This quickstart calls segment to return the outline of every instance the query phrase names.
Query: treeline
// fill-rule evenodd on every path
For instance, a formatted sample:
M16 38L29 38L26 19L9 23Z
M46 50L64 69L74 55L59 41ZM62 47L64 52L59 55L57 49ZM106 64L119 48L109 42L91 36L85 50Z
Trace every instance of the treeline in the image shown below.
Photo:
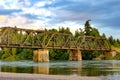
M33 49L29 49L13 48L2 48L0 51L0 59L3 60L32 60L33 56ZM90 36L101 37L106 38L106 34L105 36L104 32L101 36L100 34L98 30L99 29L93 28L92 28L90 24L90 20L88 20L85 22L84 29L79 29L75 31L75 34L72 34L69 28L65 28L63 27L58 29L60 30L54 29L50 29L49 32L51 32L64 33L73 35L75 38L79 36L84 36L82 35ZM68 60L69 58L69 50L63 50L51 49L49 50L50 56L50 60ZM102 52L100 51L82 51L82 55L83 59L87 60L91 60L92 59L100 56ZM111 36L106 39L110 42L111 46L118 47L120 47L120 41L119 39L115 39Z
M108 39L111 45L112 46L120 48L120 40L119 39L115 39L111 36L109 37L108 38Z

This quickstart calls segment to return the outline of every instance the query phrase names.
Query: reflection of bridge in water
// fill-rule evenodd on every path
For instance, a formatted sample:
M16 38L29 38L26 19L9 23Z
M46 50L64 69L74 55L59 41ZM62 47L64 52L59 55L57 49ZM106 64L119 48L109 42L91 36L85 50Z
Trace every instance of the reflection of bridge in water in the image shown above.
M75 66L74 64L73 66L74 63L72 62L60 62L59 65L56 61L56 63L52 62L54 63L39 63L35 66L20 66L16 65L12 66L13 65L7 66L3 65L1 66L0 64L1 68L1 71L0 72L7 72L22 73L28 73L43 74L69 74L67 75L72 74L81 74L82 70L82 61L78 61L80 62L75 62Z
M74 75L89 76L94 76L109 75L120 74L120 67L119 69L120 65L119 60L115 61L117 60L110 60L112 61L108 60L105 61L101 60L103 61L98 60L92 61L88 60L90 61L65 61L45 63L32 63L32 67L31 64L30 66L28 61L27 63L21 62L25 65L20 66L22 65L17 65L20 64L15 62L14 64L16 65L11 64L13 65L9 65L8 63L14 63L12 62L7 62L7 63L5 62L7 64L1 65L0 64L1 68L1 72L8 72L23 73L27 73L42 74L53 74L58 75L56 74L61 75Z
M39 74L49 74L49 63L44 63L46 64L42 63L44 64L40 66L34 66L33 68L33 72Z
M58 64L56 63L56 64L54 64L54 66L50 66L50 64L49 63L46 63L40 66L37 66L33 68L34 73L37 73L37 74L55 74L56 75L56 74L73 74L73 72L75 72L75 74L81 74L82 71L82 62L81 61L80 62L77 62L77 66L76 65L73 65L73 63L72 64L70 64L70 62L66 63L67 64L67 66L65 66L65 63L61 63L61 64L60 63L58 68ZM74 68L73 66L75 66ZM70 66L70 65L72 65ZM69 64L68 63L69 63ZM72 67L71 67L72 66Z
M109 43L106 39L100 37L86 36L80 36L76 37L76 38L69 34L60 33L56 33L50 32L46 30L33 30L25 29L15 28L7 27L4 27L0 28L0 47L15 48L30 48L39 49L34 51L34 55L33 57L34 61L43 62L48 62L49 60L49 53L48 49L66 49L70 50L70 60L82 60L81 50L98 50L110 52L111 51L111 47Z

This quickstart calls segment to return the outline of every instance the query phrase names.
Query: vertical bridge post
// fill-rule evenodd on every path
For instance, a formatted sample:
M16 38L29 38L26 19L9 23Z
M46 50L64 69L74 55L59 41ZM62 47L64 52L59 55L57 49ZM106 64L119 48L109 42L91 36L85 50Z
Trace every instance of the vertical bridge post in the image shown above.
M69 60L74 61L78 61L82 60L82 55L80 50L78 49L74 50L70 50L69 59Z
M49 62L49 50L47 49L37 49L39 50L34 50L33 55L34 53L33 57L33 61L36 62Z

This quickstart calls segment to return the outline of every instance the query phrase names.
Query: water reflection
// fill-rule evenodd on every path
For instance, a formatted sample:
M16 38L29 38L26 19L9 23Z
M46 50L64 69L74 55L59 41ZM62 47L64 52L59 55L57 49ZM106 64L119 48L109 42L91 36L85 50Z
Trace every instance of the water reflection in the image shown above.
M71 62L64 62L66 63L62 62L51 62L49 63L41 63L43 64L39 63L39 66L33 66L33 73L42 74L53 74L57 75L55 74L68 75L72 74L76 75L81 73L82 71L82 62L78 62L76 66L76 61L75 63Z
M33 73L33 71L32 67L17 67L5 66L1 66L1 72L8 72L21 73Z
M33 66L33 73L42 74L49 74L49 63L42 63L45 65L37 66Z
M1 72L8 72L23 73L30 73L45 74L53 74L68 75L74 75L72 74L76 75L81 74L82 70L82 61L76 62L78 61L71 61L73 62L67 61L63 61L44 63L35 63L32 61L23 61L7 62L2 62L2 60L0 64L1 70Z
M0 73L1 71L1 65L0 67Z
M24 73L29 73L46 74L65 75L69 75L86 76L107 76L120 75L120 61L116 60L110 60L112 61L104 60L102 61L57 61L46 63L35 63L32 61L22 61L6 62L0 61L0 71L3 72L7 72Z

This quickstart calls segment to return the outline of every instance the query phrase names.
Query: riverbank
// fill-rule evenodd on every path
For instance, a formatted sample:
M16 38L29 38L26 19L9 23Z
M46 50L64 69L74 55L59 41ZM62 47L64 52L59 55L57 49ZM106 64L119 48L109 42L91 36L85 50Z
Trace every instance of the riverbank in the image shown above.
M12 73L0 72L0 80L108 80L106 79L94 77L88 77L74 76L70 76L56 75L51 75L37 74L32 74L18 73Z

